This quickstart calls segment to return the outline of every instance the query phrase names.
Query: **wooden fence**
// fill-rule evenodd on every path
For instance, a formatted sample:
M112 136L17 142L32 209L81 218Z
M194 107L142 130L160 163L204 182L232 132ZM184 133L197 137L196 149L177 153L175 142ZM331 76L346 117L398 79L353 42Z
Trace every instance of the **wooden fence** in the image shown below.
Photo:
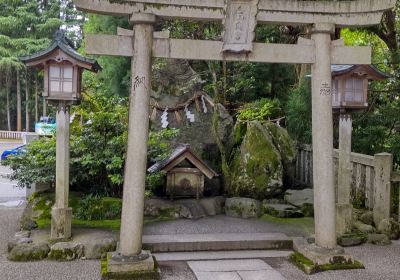
M393 171L393 159L392 155L387 153L377 154L373 156L355 153L351 153L351 160L352 166L351 195L353 204L362 207L376 211L382 212L384 217L390 215L390 209L391 189L400 187L400 171ZM313 182L312 163L312 149L311 145L298 145L295 180L297 184L311 187ZM339 152L335 149L333 154L335 177L335 186L337 191L338 179L338 162ZM375 177L376 172L379 172L379 175ZM400 204L397 210L400 211Z
M7 131L1 131L0 129L0 139L11 139L22 140L22 139L24 132Z

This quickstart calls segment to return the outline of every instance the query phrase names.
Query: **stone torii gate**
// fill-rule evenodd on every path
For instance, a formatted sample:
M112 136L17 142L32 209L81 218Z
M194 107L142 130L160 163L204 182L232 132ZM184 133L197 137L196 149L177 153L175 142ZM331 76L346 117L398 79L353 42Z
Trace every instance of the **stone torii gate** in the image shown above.
M119 250L111 259L108 265L109 272L129 272L150 270L154 268L148 258L149 253L142 252L142 240L144 190L149 114L149 103L151 88L151 57L194 60L215 60L275 63L312 64L312 105L313 167L315 215L315 251L321 249L328 254L337 253L335 222L335 198L333 164L333 136L331 78L331 64L371 64L371 47L345 47L342 40L332 41L331 37L336 27L355 26L365 26L379 24L384 11L393 7L395 0L318 1L271 0L94 0L73 0L79 10L95 13L119 16L129 16L134 30L119 29L118 35L87 35L86 52L92 54L132 57L132 85L130 99L127 158L125 168L123 206ZM179 19L222 22L224 26L223 41L185 40L173 39L163 32L154 32L153 24L159 19ZM297 45L253 43L256 24L311 25L311 40L300 38Z

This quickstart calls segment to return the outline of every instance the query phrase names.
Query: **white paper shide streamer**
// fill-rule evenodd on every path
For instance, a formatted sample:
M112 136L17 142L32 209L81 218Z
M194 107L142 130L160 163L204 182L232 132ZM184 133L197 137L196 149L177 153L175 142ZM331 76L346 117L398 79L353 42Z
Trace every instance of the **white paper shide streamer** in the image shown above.
M165 129L166 128L167 128L169 124L168 119L168 108L166 108L161 116L161 127Z
M189 111L188 106L189 105L186 105L184 111L185 109L186 116L188 120L192 123L195 122L195 115Z
M203 112L206 114L208 111L207 107L205 103L205 98L203 94L201 97L201 99L203 108Z

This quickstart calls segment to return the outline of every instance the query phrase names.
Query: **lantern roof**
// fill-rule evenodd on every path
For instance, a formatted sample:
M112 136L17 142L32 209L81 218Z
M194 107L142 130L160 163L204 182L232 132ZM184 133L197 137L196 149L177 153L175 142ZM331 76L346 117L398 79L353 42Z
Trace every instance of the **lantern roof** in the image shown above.
M331 69L332 77L337 77L344 76L349 74L358 73L363 73L370 80L381 80L385 79L389 77L389 75L379 70L379 69L372 65L331 65Z
M75 50L73 42L67 38L64 31L59 30L55 33L54 38L50 46L46 49L25 57L21 57L20 60L28 65L33 66L40 65L41 63L46 57L51 55L55 50L59 49L72 58L78 61L82 67L90 71L95 72L101 70L101 66L97 62L96 60L85 57L80 54Z
M210 168L207 164L196 155L188 144L179 144L174 150L169 157L164 160L158 162L151 166L147 171L150 173L152 173L160 171L164 171L168 172L175 167L180 163L186 160L192 164L198 169L206 176L210 179L218 175L214 170Z

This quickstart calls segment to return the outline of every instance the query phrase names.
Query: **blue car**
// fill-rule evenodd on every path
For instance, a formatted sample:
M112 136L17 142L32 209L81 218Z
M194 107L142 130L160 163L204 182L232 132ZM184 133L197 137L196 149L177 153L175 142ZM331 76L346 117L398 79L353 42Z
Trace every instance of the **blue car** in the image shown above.
M3 152L1 156L1 161L6 160L6 158L10 155L19 155L25 152L25 145L23 145L12 149L8 149Z

